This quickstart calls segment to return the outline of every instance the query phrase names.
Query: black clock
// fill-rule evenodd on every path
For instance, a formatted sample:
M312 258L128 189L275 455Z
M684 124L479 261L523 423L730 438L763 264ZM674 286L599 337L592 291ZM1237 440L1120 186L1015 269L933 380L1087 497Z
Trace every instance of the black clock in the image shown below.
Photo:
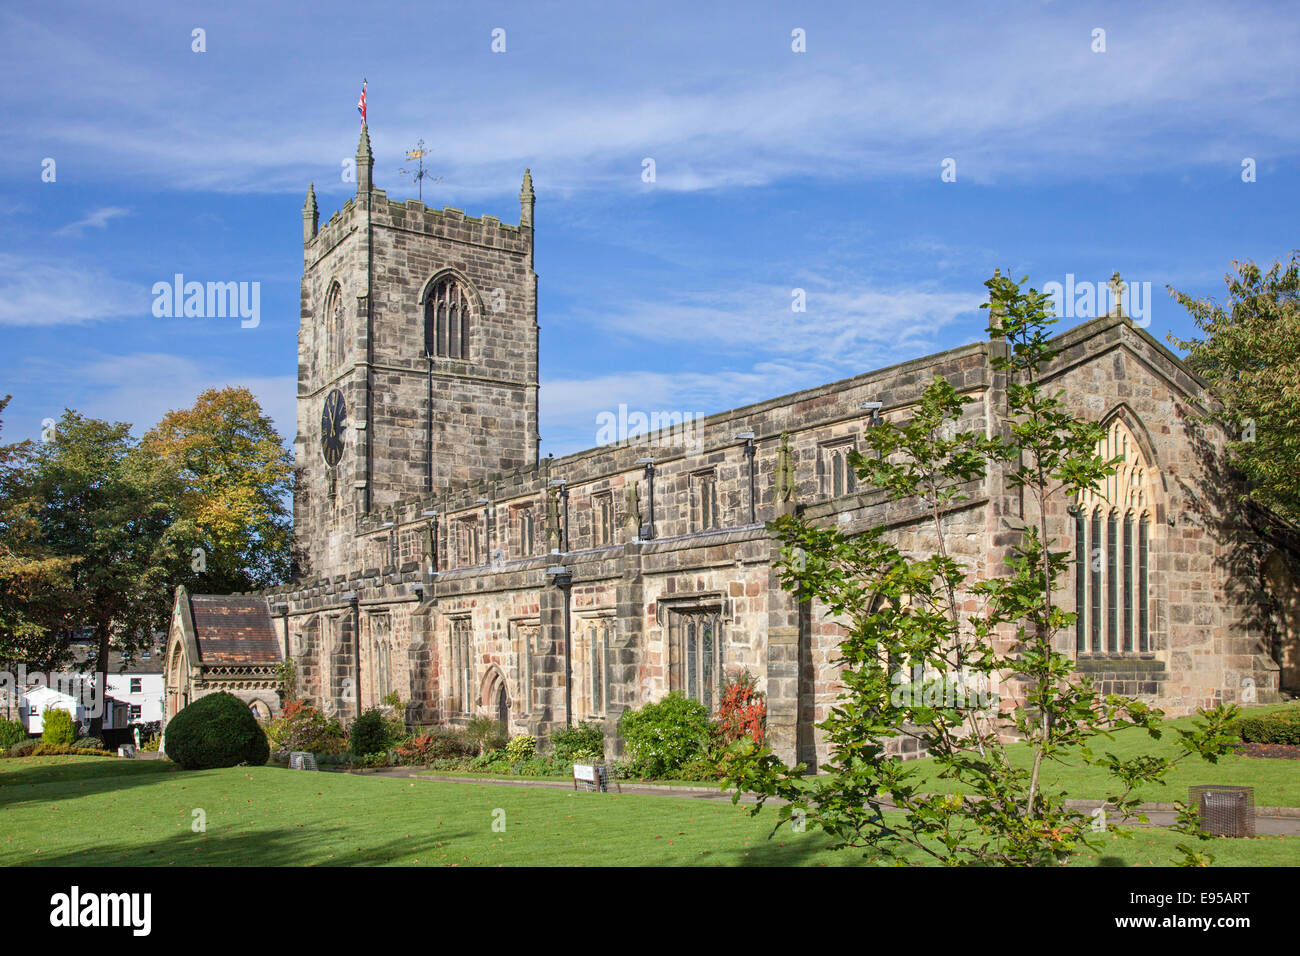
M343 432L346 425L346 412L344 396L338 389L334 389L327 395L323 406L321 420L321 447L323 456L328 465L332 467L336 466L341 458L343 450Z

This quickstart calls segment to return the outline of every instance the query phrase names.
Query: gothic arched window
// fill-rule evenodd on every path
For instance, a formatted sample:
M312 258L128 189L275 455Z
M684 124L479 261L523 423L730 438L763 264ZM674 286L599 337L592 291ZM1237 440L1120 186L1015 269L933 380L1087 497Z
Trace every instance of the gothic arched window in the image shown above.
M437 357L469 359L470 313L470 302L464 283L455 276L445 276L430 287L425 299L425 346L426 354Z
M1120 418L1115 418L1098 444L1097 454L1104 459L1122 458L1113 475L1078 497L1075 516L1075 557L1076 651L1080 653L1144 653L1154 650L1150 632L1151 602L1150 551L1154 511L1153 470L1128 425Z
M326 297L324 315L325 337L325 369L327 373L333 371L343 364L346 354L345 320L342 294L340 285L336 282L331 285Z

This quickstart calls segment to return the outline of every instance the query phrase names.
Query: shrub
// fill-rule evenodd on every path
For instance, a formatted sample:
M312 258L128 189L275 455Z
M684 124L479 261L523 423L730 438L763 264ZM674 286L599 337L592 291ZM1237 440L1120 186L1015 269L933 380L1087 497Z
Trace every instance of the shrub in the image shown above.
M265 734L247 705L230 693L220 692L199 698L180 711L166 726L166 755L184 769L199 769L234 766L242 764L262 766L269 759L269 745Z
M384 715L376 709L369 709L355 720L351 728L351 751L356 757L386 752L389 741L389 734Z
M590 758L593 754L597 760L603 756L604 746L604 737L603 730L599 724L581 723L575 726L555 731L550 737L553 753L556 759L563 762L570 761L576 758Z
M649 778L664 777L678 773L690 761L708 755L711 725L708 712L704 705L675 691L658 702L647 704L639 710L626 711L620 719L619 730L627 745L630 769L635 773Z
M105 743L101 738L89 736L85 736L76 738L73 744L74 748L103 750L107 749Z
M53 744L41 742L34 745L30 752L29 756L58 756L65 755L111 757L116 755L100 747L86 747L63 744Z
M461 731L453 729L432 728L427 731L413 736L395 749L399 762L406 764L427 764L434 761L463 759L476 754L476 748Z
M339 754L347 748L347 733L337 718L327 717L312 706L296 702L286 704L279 718L268 723L266 729L268 740L278 760L286 760L290 752L299 751L317 754Z
M71 714L64 710L58 709L47 709L43 715L43 722L42 743L70 745L76 740L76 730L74 721Z
M536 737L526 734L522 734L511 738L506 745L505 750L509 762L513 764L531 759L536 754Z
M23 757L30 756L35 747L41 743L39 739L35 738L29 738L16 742L8 749L8 757Z
M484 716L479 716L471 719L465 729L466 737L477 747L477 752L481 755L503 747L507 741L506 731L497 720Z
M1245 742L1300 745L1300 708L1289 708L1284 710L1242 717L1236 723L1235 730Z
M765 735L766 702L763 694L757 690L757 681L747 669L725 681L721 693L718 714L719 731L724 746L744 738L752 738L758 746L763 746Z
M0 750L7 751L15 744L25 740L28 734L21 721L0 719Z

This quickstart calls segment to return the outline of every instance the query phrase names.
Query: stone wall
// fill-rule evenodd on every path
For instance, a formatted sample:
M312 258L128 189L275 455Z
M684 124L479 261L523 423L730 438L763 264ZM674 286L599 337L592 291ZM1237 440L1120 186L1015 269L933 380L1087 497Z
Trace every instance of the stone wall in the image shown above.
M290 641L304 694L347 717L380 701L375 658L384 640L390 650L382 671L421 722L462 723L475 713L495 713L495 688L507 688L510 730L546 736L569 720L602 720L611 739L621 711L657 699L689 679L681 628L706 627L721 671L750 670L768 695L770 739L785 760L824 761L825 743L817 729L837 695L840 623L782 590L773 565L779 553L763 524L790 509L853 532L885 524L904 553L925 556L940 543L927 514L837 477L837 455L861 445L877 402L883 418L905 422L924 388L940 374L970 399L961 426L994 434L1005 430L1006 383L990 361L1006 347L996 338L565 457L536 461L536 279L532 269L531 182L525 181L520 227L389 199L367 186L307 242L302 301L298 459L303 475L294 519L311 564L291 591L275 596L289 605ZM1266 548L1233 509L1213 463L1223 439L1196 422L1205 402L1200 385L1158 342L1123 318L1105 318L1066 332L1048 378L1079 415L1101 422L1120 416L1140 439L1158 480L1152 507L1150 610L1152 647L1147 654L1082 654L1080 665L1110 689L1147 696L1175 714L1251 691L1268 700L1279 683L1257 594ZM979 578L999 574L1022 525L1037 516L996 465L944 519L944 546ZM434 360L433 470L428 474L429 364L423 353L421 294L447 268L477 290L470 358ZM316 442L321 396L332 386L344 390L356 428L337 472L324 469ZM350 360L328 369L321 308L335 280L348 303ZM1049 504L1048 521L1062 547L1074 546L1070 503L1058 495ZM792 501L777 500L775 473L781 447L788 447L797 489ZM1056 598L1073 609L1073 579ZM468 632L471 650L464 657L454 642ZM593 668L604 676L598 706Z

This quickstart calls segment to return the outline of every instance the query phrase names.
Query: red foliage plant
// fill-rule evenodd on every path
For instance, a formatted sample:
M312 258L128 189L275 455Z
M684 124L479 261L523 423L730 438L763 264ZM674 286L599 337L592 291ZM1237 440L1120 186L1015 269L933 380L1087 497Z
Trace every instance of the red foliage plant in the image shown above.
M747 736L752 738L761 746L765 740L766 698L757 688L757 681L746 669L729 678L723 686L718 707L718 723L724 742L728 744Z

